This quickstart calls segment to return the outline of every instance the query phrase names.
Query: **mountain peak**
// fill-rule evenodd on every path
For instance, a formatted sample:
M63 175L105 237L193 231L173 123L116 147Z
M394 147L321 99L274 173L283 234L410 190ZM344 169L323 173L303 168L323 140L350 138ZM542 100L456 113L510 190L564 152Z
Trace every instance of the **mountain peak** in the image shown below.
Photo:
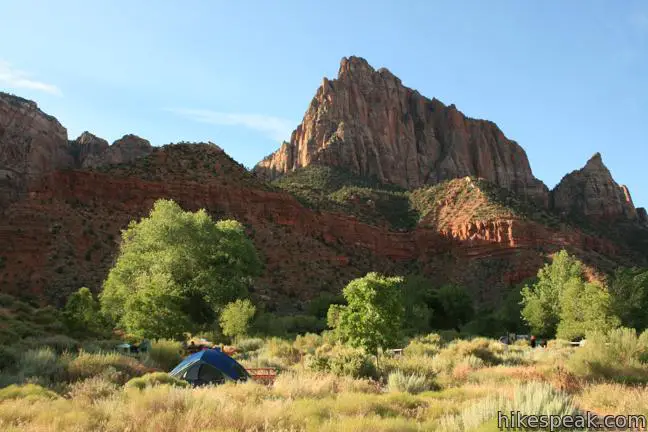
M629 219L635 219L637 215L630 193L627 187L619 184L614 180L609 170L603 162L601 154L597 151L587 162L584 167L565 176L552 192L554 208L560 212L610 219L621 217Z
M400 79L384 68L374 69L364 58L352 56L341 59L338 79L332 80L324 79L304 116L303 121L292 134L290 142L259 163L254 170L260 176L272 179L301 167L317 164L343 168L356 175L375 178L384 183L389 183L411 189L449 179L468 176L482 177L498 185L533 199L544 206L548 205L548 189L533 176L525 151L515 142L506 138L494 123L475 120L466 117L452 105L448 107L436 100L428 99L416 91L403 85Z

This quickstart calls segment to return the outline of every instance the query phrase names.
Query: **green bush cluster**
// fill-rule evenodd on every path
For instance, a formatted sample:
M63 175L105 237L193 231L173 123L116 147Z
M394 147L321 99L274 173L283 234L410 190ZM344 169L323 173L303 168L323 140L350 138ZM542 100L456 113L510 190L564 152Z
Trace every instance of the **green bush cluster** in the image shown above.
M156 372L143 375L143 376L134 378L128 381L125 386L127 388L135 388L141 390L147 387L151 387L159 385L170 385L178 387L188 387L189 384L185 381L175 378L164 372Z

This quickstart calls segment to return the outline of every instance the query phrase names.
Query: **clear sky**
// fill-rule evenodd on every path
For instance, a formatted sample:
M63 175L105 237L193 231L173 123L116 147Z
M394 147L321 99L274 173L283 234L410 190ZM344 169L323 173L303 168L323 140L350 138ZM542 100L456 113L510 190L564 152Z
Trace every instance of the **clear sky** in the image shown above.
M157 145L184 140L215 142L248 167L276 149L300 121L323 76L335 77L342 56L362 55L376 68L385 66L410 86L447 104L455 103L466 115L495 121L508 137L519 142L528 153L535 175L552 187L569 171L579 168L598 150L618 182L628 184L636 205L648 205L648 2L640 0L606 1L589 0L528 2L519 0L499 1L276 1L98 1L0 0L0 89L37 101L43 110L57 117L74 137L86 129L112 142L126 133L136 133Z

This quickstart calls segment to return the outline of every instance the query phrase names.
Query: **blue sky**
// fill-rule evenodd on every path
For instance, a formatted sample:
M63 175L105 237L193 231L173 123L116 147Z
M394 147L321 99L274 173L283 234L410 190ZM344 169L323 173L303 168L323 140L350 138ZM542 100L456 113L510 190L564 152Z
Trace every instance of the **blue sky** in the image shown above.
M335 77L342 56L360 55L376 67L387 67L409 86L449 104L454 102L466 115L495 121L508 137L519 142L528 153L535 175L552 188L565 174L582 166L598 150L618 182L628 184L636 205L648 205L646 170L648 159L648 3L639 0L618 2L590 0L529 2L516 1L329 1L322 3L299 1L262 2L176 1L63 1L0 0L0 89L37 101L43 110L57 117L74 137L86 129L112 142L126 133L135 133L158 145L182 140L215 142L248 167L278 147L300 121L323 76Z

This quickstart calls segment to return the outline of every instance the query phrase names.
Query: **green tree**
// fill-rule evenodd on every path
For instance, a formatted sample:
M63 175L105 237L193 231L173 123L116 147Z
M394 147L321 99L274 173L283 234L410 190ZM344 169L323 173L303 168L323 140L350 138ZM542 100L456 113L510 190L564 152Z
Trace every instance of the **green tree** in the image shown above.
M570 340L575 338L584 337L591 332L600 331L604 332L619 326L620 322L612 313L610 296L605 286L595 283L590 283L573 277L565 284L560 301L560 321L557 327L557 334L559 338Z
M640 269L636 268L632 269L623 268L617 270L611 279L609 286L611 297L613 311L621 319L623 326L634 328L640 331L648 328L648 269Z
M220 317L220 324L224 335L237 338L247 335L251 321L256 312L256 308L249 299L243 300L239 299L226 305L223 310Z
M86 287L82 287L76 292L70 295L64 308L63 313L63 318L67 328L70 333L76 336L103 335L109 327L105 319L100 312L100 306L97 300L93 296L90 290Z
M100 299L102 311L127 331L139 337L158 338L179 338L186 332L196 333L212 326L221 308L227 303L245 295L253 277L259 274L260 262L253 244L247 237L241 224L232 220L214 222L204 209L194 212L183 211L178 204L170 200L158 200L147 217L138 222L133 221L122 233L122 240L118 257L105 282Z
M401 285L404 279L397 277L387 277L374 273L370 273L363 277L353 280L344 288L343 293L348 305L332 305L329 312L329 323L333 325L337 336L343 341L354 347L362 348L378 356L378 348L385 348L397 342L401 328L403 312Z
M426 278L419 275L411 275L405 278L402 288L403 303L404 309L404 317L403 321L406 332L412 334L427 334L431 329L431 321L433 314L431 306L434 302L434 292L432 282Z
M438 328L460 330L461 326L469 322L474 316L474 308L472 300L468 292L463 287L456 285L444 285L434 293L433 301L433 305L434 314L433 318L434 326Z
M534 334L541 336L554 337L560 318L560 305L562 294L567 283L574 279L582 279L582 265L577 259L569 255L566 251L562 250L555 255L551 264L547 264L539 270L536 283L522 287L522 315Z

